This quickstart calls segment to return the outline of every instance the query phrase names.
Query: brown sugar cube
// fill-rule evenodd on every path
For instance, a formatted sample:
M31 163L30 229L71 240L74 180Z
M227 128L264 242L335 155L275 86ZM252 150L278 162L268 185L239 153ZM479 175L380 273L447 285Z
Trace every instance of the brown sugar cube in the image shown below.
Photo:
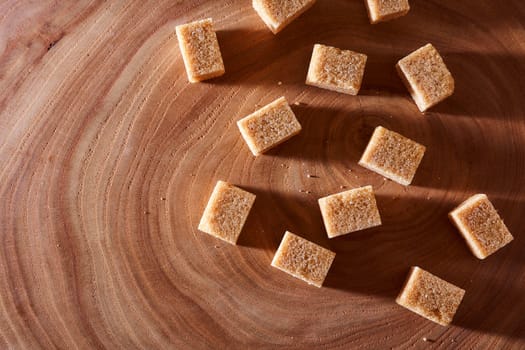
M176 26L176 33L189 81L193 83L220 76L224 74L225 70L216 34L213 28L212 18L205 19L182 25Z
M404 307L417 314L441 325L446 326L450 324L463 298L466 291L416 266L410 269L410 271L404 286L397 298L396 303Z
M329 238L333 238L342 235L361 230L381 225L381 218L377 206L372 186L365 186L332 195L319 199L319 203L325 227Z
M218 181L211 195L199 224L198 229L202 231L232 244L236 243L252 206L255 200L255 195L223 181Z
M343 50L334 47L317 44L314 47L305 84L342 93L353 95L357 95L360 89L367 59L366 55L349 50Z
M237 122L240 131L251 152L256 156L280 144L301 132L301 126L295 116L284 96L276 100Z
M287 231L284 236L278 249L272 261L271 265L289 274L310 284L320 288L322 285L334 259L336 254L331 251L309 241L292 233Z
M264 22L275 35L290 23L310 8L315 2L315 0L252 0L252 6Z
M427 45L417 50L400 60L396 66L397 71L411 95L416 104L421 112L425 111L453 94L455 84L452 75L446 66L442 58L438 52L431 44Z
M405 15L409 12L410 8L408 0L364 0L367 8L370 21L373 24L380 22L386 21L400 17Z
M449 213L449 217L458 229L472 252L478 259L484 259L512 241L513 237L494 207L485 194L476 194L468 199L451 212Z
M410 185L413 179L417 169L425 153L425 147L397 133L384 128L379 125L375 130L359 162L360 165L383 176L406 186Z

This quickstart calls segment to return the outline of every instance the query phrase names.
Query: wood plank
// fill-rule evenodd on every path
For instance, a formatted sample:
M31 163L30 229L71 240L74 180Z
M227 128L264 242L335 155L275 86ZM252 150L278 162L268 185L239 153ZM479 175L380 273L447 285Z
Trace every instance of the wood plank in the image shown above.
M267 29L246 0L127 1L45 0L37 2L0 0L0 208L0 348L124 348L128 349L285 347L290 348L427 348L430 344L447 348L525 348L525 282L523 220L525 196L525 98L525 9L519 0L412 1L412 10L405 18L370 26L363 1L322 0L276 36ZM395 61L429 41L439 49L456 80L456 94L424 115L420 114L394 70ZM515 236L515 241L485 261L476 260L447 218L446 213L471 194L486 192ZM397 306L394 300L411 265L418 265L468 291L452 326L444 329ZM405 188L356 165L375 126L382 125L427 146L427 152L412 186ZM369 59L360 96L353 97L306 86L304 82L314 42L365 52ZM373 184L384 225L380 227L329 240L323 227L317 199L333 192ZM198 222L213 186L221 178L257 194L257 201L236 247L197 231ZM226 68L224 77L198 84L188 84L174 32L175 25L210 16L214 18ZM303 127L302 133L261 157L254 158L244 143L234 122L281 95L286 95ZM271 267L270 262L286 229L338 253L323 289L313 288Z

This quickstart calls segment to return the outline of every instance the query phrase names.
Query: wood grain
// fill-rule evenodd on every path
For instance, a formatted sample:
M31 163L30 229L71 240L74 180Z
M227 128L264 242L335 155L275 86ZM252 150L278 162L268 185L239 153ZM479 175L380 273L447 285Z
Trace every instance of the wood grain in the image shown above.
M525 262L523 233L525 192L525 78L525 9L520 0L412 1L412 11L404 18L384 24L369 25L363 1L322 0L276 37L267 29L246 0L178 1L0 0L0 222L0 348L40 348L177 349L269 347L306 348L525 348ZM419 113L393 69L396 60L430 41L440 50L456 80L456 94L423 116ZM445 215L469 194L487 192L514 235L516 241L483 262L473 257ZM426 321L393 303L411 265L418 265L468 291L452 327L445 328ZM412 186L404 188L356 165L373 129L380 124L426 145L428 150ZM367 183L375 187L384 226L329 241L322 225L316 198ZM223 243L195 229L209 194L218 179L227 180L257 194L258 198L237 247ZM318 42L363 52L369 55L362 92L355 98L303 85L313 44ZM227 72L222 78L199 84L188 84L174 33L174 25L209 16L214 17ZM301 134L265 155L254 159L243 142L234 122L281 95L287 96L304 128ZM313 288L272 268L269 263L286 229L338 252L324 288Z

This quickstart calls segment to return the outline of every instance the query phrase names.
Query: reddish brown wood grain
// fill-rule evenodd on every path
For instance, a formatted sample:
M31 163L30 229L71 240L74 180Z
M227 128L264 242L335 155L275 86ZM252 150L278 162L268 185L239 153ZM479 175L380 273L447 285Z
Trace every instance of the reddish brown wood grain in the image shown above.
M246 0L214 1L5 1L0 2L0 258L0 348L267 348L279 346L290 348L525 348L525 262L522 212L525 204L525 78L525 8L520 1L414 1L408 16L385 24L369 25L363 1L322 0L276 37L265 27ZM396 74L394 64L401 57L428 42L436 45L456 79L456 94L423 116L419 113ZM483 262L473 257L445 214L469 195L479 192L488 193L516 240ZM468 291L452 326L444 329L397 306L394 300L411 265L418 265ZM380 124L426 145L428 150L412 186L404 188L356 165L373 129ZM316 198L367 183L375 187L383 222L381 227L329 240L323 228ZM218 179L230 181L259 196L237 246L229 246L195 229L210 192ZM313 44L318 42L366 53L369 57L361 94L356 98L303 85ZM199 84L188 84L174 33L175 25L208 16L214 17L227 72L224 77ZM281 95L287 96L303 127L302 133L264 156L254 158L243 142L234 122ZM338 252L324 287L317 290L272 268L269 263L286 229Z

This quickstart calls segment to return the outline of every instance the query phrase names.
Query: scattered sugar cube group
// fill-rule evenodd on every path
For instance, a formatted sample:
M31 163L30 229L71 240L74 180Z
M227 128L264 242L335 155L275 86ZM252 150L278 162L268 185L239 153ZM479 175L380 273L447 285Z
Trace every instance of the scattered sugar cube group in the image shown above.
M455 81L440 54L432 44L427 44L398 61L395 68L420 111L424 112L454 94ZM427 319L444 326L451 324L465 294L464 290L414 265L410 271L403 287L396 300L398 304ZM375 130L358 164L404 186L411 185L426 150L425 146L379 125ZM513 237L496 210L485 194L478 194L471 197L449 213L449 217L465 240L472 253L479 259L484 259L511 242ZM367 58L366 54L315 43L306 78L307 85L356 96L361 89ZM318 200L323 221L328 237L332 238L381 225L381 219L372 186L365 186L327 196ZM198 226L199 230L232 244L236 243L255 200L255 195L223 181L218 181L210 197ZM260 155L300 133L301 126L285 98L281 97L237 122L240 133L253 155ZM189 82L197 82L223 75L225 71L219 44L212 20L209 18L175 27ZM287 230L270 265L313 286L321 287L335 258L335 253ZM316 0L252 0L253 8L275 35L313 5ZM371 24L387 21L406 15L410 10L409 0L364 0Z

